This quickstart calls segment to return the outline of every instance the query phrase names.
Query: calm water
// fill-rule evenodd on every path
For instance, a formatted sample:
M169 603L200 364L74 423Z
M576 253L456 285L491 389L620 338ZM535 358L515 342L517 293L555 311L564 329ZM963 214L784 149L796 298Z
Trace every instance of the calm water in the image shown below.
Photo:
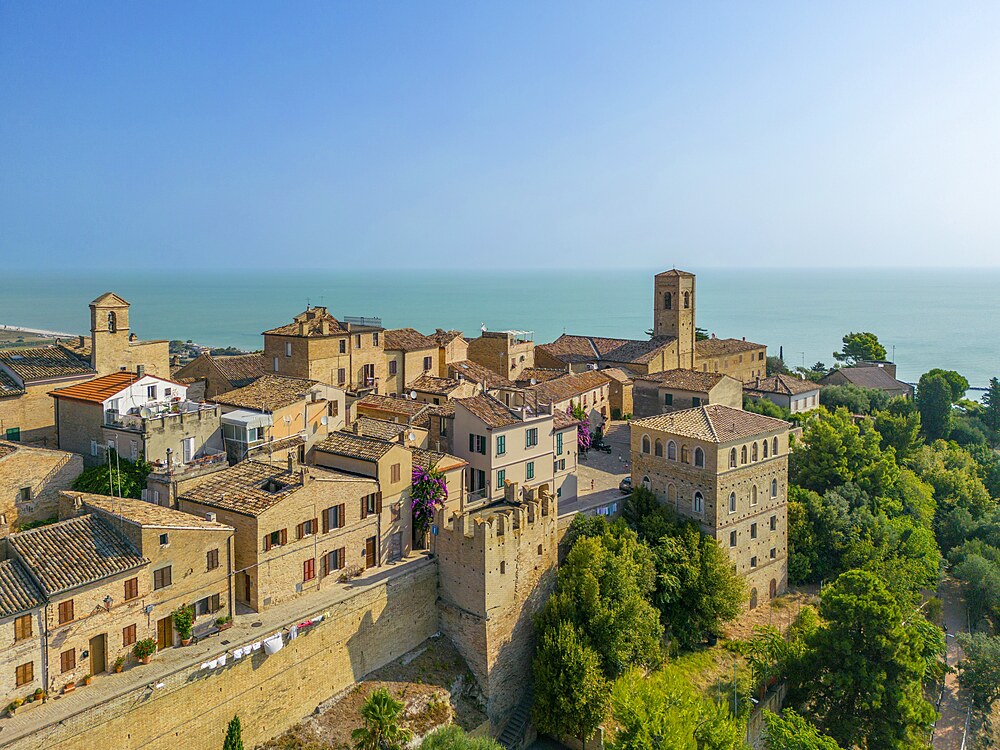
M132 329L145 338L189 339L204 344L252 349L261 347L260 331L289 321L309 303L328 306L334 315L380 316L387 327L411 326L428 333L436 327L457 328L474 337L484 322L490 329L532 329L538 342L548 342L563 332L642 338L651 321L653 271L544 272L429 272L399 271L210 273L173 270L64 277L6 274L0 278L0 323L75 333L89 329L88 303L104 291L113 290L132 302ZM898 363L900 378L913 381L932 366L957 369L978 387L1000 373L1000 270L937 271L933 270L708 270L698 272L698 324L721 337L744 337L766 344L773 354L783 347L786 363L830 362L843 334L851 330L874 330Z

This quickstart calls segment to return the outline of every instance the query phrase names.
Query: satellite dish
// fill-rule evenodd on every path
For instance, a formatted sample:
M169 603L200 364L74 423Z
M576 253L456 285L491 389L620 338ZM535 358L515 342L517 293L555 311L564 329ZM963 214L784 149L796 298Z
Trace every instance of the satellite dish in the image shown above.
M415 390L411 390L410 395L409 393L410 399L414 400L417 398L417 394Z
M321 419L321 424L325 426L326 425L327 425L329 420L328 416L323 416Z
M143 407L139 409L139 414L143 419L147 419L151 417L153 413L152 410L147 407Z
M408 433L408 439L412 442L416 440L416 436L415 433L411 431L411 432Z
M291 422L291 417L289 416L285 416L284 419L284 423L286 424L290 424Z

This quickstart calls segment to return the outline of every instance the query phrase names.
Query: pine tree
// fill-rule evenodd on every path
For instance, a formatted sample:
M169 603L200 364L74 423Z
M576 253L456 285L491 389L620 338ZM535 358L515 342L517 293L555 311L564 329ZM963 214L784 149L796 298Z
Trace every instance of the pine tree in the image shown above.
M983 398L983 402L985 406L982 416L982 421L988 432L988 436L991 446L995 448L1000 440L1000 380L995 377L990 380L988 389Z
M244 750L244 746L241 734L241 723L238 715L234 715L233 719L229 723L223 747L223 750Z

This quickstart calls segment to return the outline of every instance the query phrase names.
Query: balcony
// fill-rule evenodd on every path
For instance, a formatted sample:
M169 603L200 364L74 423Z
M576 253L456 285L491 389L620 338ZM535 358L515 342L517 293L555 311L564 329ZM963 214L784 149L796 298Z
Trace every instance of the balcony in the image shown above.
M104 411L104 426L110 428L144 432L147 422L168 418L177 415L190 414L218 409L218 405L188 401L165 401L163 402L149 402L144 407L130 409L129 413L121 413L112 409Z
M167 477L175 477L182 474L199 472L205 469L210 469L228 464L227 454L223 452L212 452L198 456L186 462L172 461L168 468L166 461L159 460L151 462L152 474Z

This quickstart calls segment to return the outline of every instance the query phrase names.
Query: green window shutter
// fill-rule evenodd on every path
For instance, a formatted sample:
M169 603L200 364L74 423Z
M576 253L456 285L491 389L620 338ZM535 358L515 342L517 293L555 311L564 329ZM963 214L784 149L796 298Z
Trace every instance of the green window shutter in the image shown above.
M475 438L474 434L470 433L469 436L469 448L470 452L474 452L475 450Z
M487 455L487 440L486 436L481 436L479 445L480 449L479 452L483 455Z
M505 477L505 470L498 470L497 475L497 489L501 489L504 487Z
M563 433L557 433L556 438L556 454L561 455L563 451Z
M526 465L526 478L530 480L534 478L534 462L528 462Z

